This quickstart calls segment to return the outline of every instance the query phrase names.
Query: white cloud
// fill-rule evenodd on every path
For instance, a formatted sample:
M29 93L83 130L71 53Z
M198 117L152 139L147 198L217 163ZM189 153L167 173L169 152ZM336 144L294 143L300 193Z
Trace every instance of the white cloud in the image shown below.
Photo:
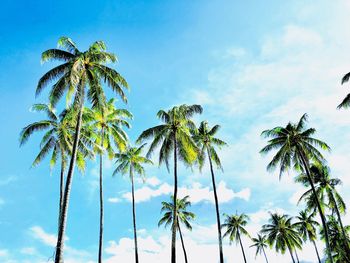
M151 178L146 178L146 183L149 185L154 187L159 185L161 182L157 177L149 177Z
M108 198L108 202L114 203L118 203L122 201L120 198L116 197L112 198Z
M21 249L20 252L21 253L27 255L37 255L38 253L36 249L37 248L31 247L25 247Z
M39 226L34 226L30 228L31 234L34 238L39 240L46 245L53 247L57 246L56 245L57 238L56 235L47 233Z
M6 257L10 254L9 253L7 249L0 249L0 257Z

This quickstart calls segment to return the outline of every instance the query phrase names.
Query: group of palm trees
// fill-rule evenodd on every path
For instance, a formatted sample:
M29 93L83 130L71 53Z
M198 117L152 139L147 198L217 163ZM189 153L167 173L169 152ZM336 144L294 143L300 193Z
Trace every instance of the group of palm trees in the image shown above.
M201 114L203 110L200 105L179 105L167 110L158 110L157 117L161 123L142 132L134 146L130 142L125 129L130 128L129 120L133 117L129 111L115 107L115 99L107 99L103 86L109 86L123 102L127 102L125 91L129 89L127 82L117 71L105 64L116 62L117 58L114 54L107 51L104 41L96 41L85 51L80 51L69 37L61 37L58 42L58 48L50 49L42 53L42 62L55 60L63 63L50 70L41 77L36 88L36 95L40 94L46 86L51 85L48 104L34 104L32 110L46 113L46 119L30 124L23 129L20 136L20 145L24 144L34 132L45 131L40 144L40 150L32 165L38 165L49 154L51 168L60 161L60 175L57 243L55 250L55 263L62 263L70 194L75 167L84 171L87 160L99 158L99 173L100 213L98 263L102 262L104 221L103 198L103 160L105 155L116 162L116 168L113 175L128 174L131 182L132 209L135 249L135 262L139 262L137 238L134 176L138 175L145 179L145 170L144 165L153 164L150 158L153 153L158 152L158 163L165 166L170 172L170 162L173 157L174 190L169 202L162 202L162 210L164 214L158 225L171 226L171 262L176 263L176 239L179 232L186 263L188 261L181 224L188 229L192 229L190 221L196 216L187 210L190 205L190 197L178 198L178 161L188 166L203 169L206 159L209 165L214 195L218 240L218 258L220 263L224 262L222 238L228 237L230 241L239 242L245 262L247 262L241 235L251 236L245 228L249 218L246 214L225 215L225 221L221 225L219 205L216 187L214 168L223 169L217 151L228 144L215 136L220 128L218 124L210 127L206 121L202 121L197 128L193 120L194 114ZM268 165L268 170L279 167L281 176L286 170L293 169L299 173L295 181L306 186L306 191L299 200L306 203L307 209L294 218L287 215L272 213L268 224L264 225L257 237L252 239L257 254L263 253L267 262L266 247L274 247L277 252L289 251L293 262L298 261L297 250L302 248L302 244L308 240L314 244L318 260L321 261L316 245L318 222L313 218L318 213L321 219L320 236L326 243L326 260L330 262L350 262L349 237L349 227L343 225L341 216L345 213L346 207L344 202L335 187L341 183L339 179L332 178L323 156L319 149L329 150L329 145L311 136L315 133L315 129L306 127L307 116L305 113L297 124L290 123L285 127L278 127L262 132L263 137L269 138L268 144L262 149L261 154L276 150L276 154ZM66 97L66 105L60 114L56 114L56 108L64 94ZM350 95L348 95L339 107L346 107L350 106ZM343 83L349 79L350 72L343 79ZM147 146L147 152L144 156L142 151Z

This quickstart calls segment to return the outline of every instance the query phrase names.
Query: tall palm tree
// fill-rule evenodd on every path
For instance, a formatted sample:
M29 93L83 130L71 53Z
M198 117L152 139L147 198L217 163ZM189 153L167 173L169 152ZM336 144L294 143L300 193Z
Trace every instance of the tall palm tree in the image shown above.
M253 244L249 247L256 247L256 253L255 257L259 254L263 253L266 261L266 263L268 263L267 254L266 256L265 248L269 247L267 241L266 236L259 234L258 233L256 238L252 238Z
M173 195L175 200L177 200L177 190L178 186L177 169L177 164L178 158L188 165L193 163L197 159L198 151L196 144L191 137L190 130L194 129L195 125L191 119L195 113L202 113L202 107L199 105L188 105L184 104L179 106L175 106L171 109L167 111L161 110L157 113L157 117L164 123L143 131L137 140L138 143L148 139L153 139L147 154L147 158L155 151L158 146L160 146L159 157L159 165L165 163L169 172L169 160L172 152L173 152L174 164L174 191ZM177 219L175 216L172 231L171 254L171 263L176 263L176 231ZM177 214L177 207L173 206L174 214Z
M344 240L346 240L346 232L343 225L341 214L345 214L346 206L344 201L339 193L336 189L336 186L341 185L341 180L337 178L332 178L330 174L330 169L328 166L320 164L313 164L310 169L313 179L318 197L321 203L326 204L332 211L332 213L336 214ZM311 188L301 196L300 200L306 200L311 209L313 203ZM303 183L306 187L310 187L305 174L300 174L296 179L297 182ZM350 250L349 245L345 242L345 249L350 256Z
M270 218L268 224L263 225L261 232L266 235L267 241L270 245L270 246L274 246L276 251L284 254L287 248L289 252L292 259L293 263L296 263L293 255L293 251L297 248L301 249L302 240L298 232L292 224L292 217L285 215L280 215L276 213L270 213Z
M81 52L70 38L65 37L61 37L58 42L59 49L50 49L42 53L42 62L54 60L64 62L50 70L41 77L38 83L35 95L39 95L45 87L54 82L49 95L50 103L54 106L66 92L67 101L70 105L70 99L73 97L72 107L76 114L76 123L73 141L72 151L67 174L58 234L55 256L55 263L63 263L64 238L66 229L68 206L77 154L78 145L81 137L82 115L86 94L94 109L100 107L105 104L105 97L102 85L102 80L110 87L126 102L126 98L123 88L127 88L128 84L120 74L115 70L107 66L106 63L115 62L117 57L114 54L107 52L104 42L100 41L96 41L90 46L88 50Z
M300 211L298 216L296 216L297 222L294 223L304 242L309 241L313 243L317 256L319 263L321 263L321 261L317 247L315 242L317 239L317 234L316 229L319 225L319 223L318 222L314 220L314 213L309 213L305 210L306 211Z
M199 128L192 131L194 140L198 146L200 150L198 161L200 170L202 170L207 154L208 158L210 167L212 183L213 188L216 211L217 225L218 233L219 247L220 263L224 262L222 245L222 241L220 217L219 207L217 194L216 187L213 163L222 170L222 165L215 148L218 147L219 149L223 146L227 145L225 142L215 137L216 134L220 128L220 125L215 125L211 129L206 121L202 121L199 126Z
M344 228L346 232L346 239L344 240L343 236L338 234L341 232L341 231L339 223L335 217L331 215L328 218L327 224L329 233L331 248L332 260L337 263L350 262L350 255L346 250L345 243L349 244L350 242L350 226L344 226ZM321 238L325 239L325 234L324 229L321 229L320 234ZM330 259L327 259L326 262L330 262Z
M304 114L297 124L292 123L288 123L286 127L276 127L270 130L266 130L262 132L262 136L266 138L272 138L268 141L268 145L259 152L265 154L273 150L278 150L276 154L268 165L266 170L274 170L278 165L280 170L279 176L281 177L284 172L292 168L305 171L312 189L312 192L316 201L319 214L321 218L322 224L325 230L326 244L329 249L329 239L327 233L327 228L325 216L324 214L314 186L310 169L310 161L312 160L318 163L323 163L325 160L322 154L317 148L320 148L326 150L330 150L330 147L324 142L311 136L317 131L313 128L306 129L307 114ZM331 258L331 254L327 255Z
M115 154L116 162L118 165L113 174L114 175L120 173L125 174L129 174L131 182L132 188L132 207L133 225L134 233L135 255L135 262L137 263L139 262L138 253L137 237L136 218L135 198L134 183L134 172L139 175L143 178L145 177L145 170L143 166L145 164L153 164L151 160L143 156L142 155L142 151L145 145L145 143L139 147L134 147L128 146L124 152L118 153Z
M223 236L224 238L228 236L231 244L234 241L239 242L244 260L245 263L247 262L242 242L241 237L241 235L244 235L250 237L249 233L247 231L244 227L247 225L249 218L246 214L243 213L239 215L237 214L233 215L229 215L225 214L225 219L224 224L221 225L222 228L226 228L226 231Z
M339 109L344 108L349 108L350 104L350 94L347 94L347 95L343 100L338 106L337 108ZM342 85L347 82L349 81L350 77L350 72L349 72L343 76L341 83Z
M90 125L96 129L98 134L95 144L101 146L96 148L96 150L99 154L99 184L100 206L99 246L98 257L98 262L102 263L103 239L103 220L104 216L103 201L103 159L104 149L106 149L109 157L113 158L114 155L113 144L117 147L119 151L124 151L128 142L128 137L123 128L124 127L130 128L130 125L126 119L127 118L132 119L132 114L125 109L116 109L114 104L116 99L111 99L106 104L101 107L96 108L92 110L87 109L86 115L90 115L85 118L90 118L91 122Z
M34 104L31 109L38 112L45 112L47 116L47 119L32 123L23 128L20 135L20 144L21 146L27 142L31 135L35 132L46 131L40 143L40 151L33 163L32 166L36 166L51 152L50 165L51 169L56 163L58 158L60 158L60 165L59 208L58 218L59 218L63 200L63 192L64 174L67 162L67 158L71 148L71 135L70 126L65 116L66 114L59 116L55 113L55 109L49 104Z
M173 227L171 228L176 228L179 232L182 246L186 263L188 262L188 260L184 242L182 233L180 225L180 223L184 224L184 225L187 229L192 230L192 227L189 220L193 220L195 218L195 214L191 212L187 211L187 207L191 206L191 202L189 200L189 196L185 196L185 197L181 199L177 199L176 203L177 209L176 208L177 215L178 216L174 217L174 200L172 195L171 199L171 202L162 202L162 205L161 212L165 212L163 216L160 220L158 224L158 227L162 225L164 223L166 228L169 224ZM176 222L177 225L174 225L174 222ZM177 218L177 220L174 220L174 218Z

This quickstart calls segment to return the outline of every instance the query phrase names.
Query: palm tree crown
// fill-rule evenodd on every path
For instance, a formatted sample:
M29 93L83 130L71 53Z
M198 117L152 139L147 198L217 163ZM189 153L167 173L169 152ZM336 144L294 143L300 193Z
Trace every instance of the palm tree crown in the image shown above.
M256 248L256 252L255 257L259 254L264 254L267 263L268 261L266 255L265 249L269 246L268 245L267 241L266 236L259 234L257 234L257 237L253 238L252 237L253 244L249 247L254 247Z

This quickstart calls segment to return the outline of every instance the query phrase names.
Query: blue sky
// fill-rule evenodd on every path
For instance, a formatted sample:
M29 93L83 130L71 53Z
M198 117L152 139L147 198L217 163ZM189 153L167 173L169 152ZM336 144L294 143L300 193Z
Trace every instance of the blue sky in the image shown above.
M350 6L346 0L308 2L284 1L89 1L80 2L60 1L13 2L5 0L2 4L0 35L0 85L2 102L0 108L1 134L0 199L0 262L45 262L52 255L57 225L58 168L50 173L47 161L35 168L29 168L38 150L39 136L35 136L23 147L19 148L18 138L21 127L44 116L29 111L32 103L47 102L47 93L35 98L34 93L38 78L54 64L40 65L40 52L56 46L59 36L70 36L82 50L95 40L105 40L109 50L117 54L119 61L115 68L128 80L131 87L128 105L117 104L131 110L135 117L129 135L134 141L142 130L157 124L156 111L181 103L198 103L204 106L204 114L196 117L196 121L206 119L212 124L221 124L220 136L228 142L230 146L220 152L225 172L217 172L221 213L246 212L251 218L249 229L253 235L267 219L268 211L279 211L294 215L302 206L296 207L296 201L303 189L292 182L293 173L286 175L279 183L277 174L267 174L265 167L271 156L261 157L258 152L265 143L259 136L262 130L291 121L297 121L304 112L310 113L310 125L318 129L318 136L328 142L333 151L326 155L334 175L342 179L344 183L341 189L345 200L349 200L350 180L347 176L350 155L348 149L350 117L348 111L339 111L335 108L347 93L347 86L340 87L341 76L350 70L350 55L346 52L350 43L350 34L348 30ZM94 262L97 254L98 222L97 163L91 162L84 175L75 172L68 218L67 262ZM169 199L173 177L163 168L147 167L148 181L137 183L137 209L141 253L145 262L165 262L169 256L170 232L157 226L161 201ZM130 184L127 178L118 177L112 178L114 163L105 160L105 256L106 262L113 262L117 259L132 263L131 205L128 198ZM184 232L189 249L189 257L195 262L204 250L208 252L208 262L217 262L217 253L214 210L209 173L205 169L202 174L180 167L180 195L190 194L193 204L192 209L197 215L192 233ZM240 262L241 256L237 246L225 244L226 262ZM307 245L299 257L309 262L315 261L312 247ZM288 255L277 256L268 250L272 262L288 262ZM254 260L254 251L249 248L249 240L244 240L250 259ZM256 257L256 262L262 262L263 258ZM344 220L349 224L350 218Z

